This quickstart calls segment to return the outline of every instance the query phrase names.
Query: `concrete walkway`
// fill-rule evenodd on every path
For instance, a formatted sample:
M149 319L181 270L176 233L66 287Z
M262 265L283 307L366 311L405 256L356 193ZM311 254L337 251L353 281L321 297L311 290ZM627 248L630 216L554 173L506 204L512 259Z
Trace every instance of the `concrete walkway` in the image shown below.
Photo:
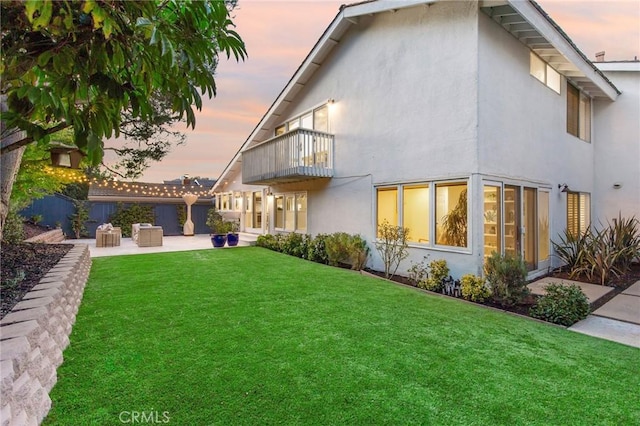
M626 290L612 299L596 310L585 319L568 328L569 330L640 348L640 280ZM529 285L533 294L541 295L545 293L544 286L552 282L568 285L575 284L581 288L591 303L609 293L613 288L568 280L546 277Z

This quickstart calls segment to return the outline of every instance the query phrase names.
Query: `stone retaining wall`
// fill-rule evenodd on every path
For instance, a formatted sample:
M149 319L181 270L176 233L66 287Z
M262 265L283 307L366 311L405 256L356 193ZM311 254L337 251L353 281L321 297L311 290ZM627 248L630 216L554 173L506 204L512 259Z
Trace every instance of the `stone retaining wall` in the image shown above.
M75 245L40 281L0 322L0 357L1 391L0 425L39 425L52 407L49 392L57 381L56 369L63 361L62 351L69 345L69 337L90 271L91 261L88 245Z
M59 243L65 241L65 236L61 228L57 228L52 230L51 230L35 236L24 241L26 242L33 243Z

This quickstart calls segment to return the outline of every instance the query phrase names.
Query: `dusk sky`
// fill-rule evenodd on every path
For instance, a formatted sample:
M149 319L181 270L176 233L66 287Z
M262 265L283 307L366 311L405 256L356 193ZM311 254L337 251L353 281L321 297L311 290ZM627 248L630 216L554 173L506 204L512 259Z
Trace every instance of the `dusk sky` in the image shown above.
M245 42L249 56L246 61L237 63L223 59L218 67L216 81L218 89L217 97L211 100L205 99L202 111L196 113L196 130L185 131L187 138L186 144L176 148L160 163L155 163L138 181L153 182L177 178L183 175L217 178L251 132L338 12L340 5L349 1L318 0L276 1L270 0L240 0L234 14L238 32ZM572 0L537 0L547 13L561 26L588 58L594 60L596 51L606 51L606 60L629 60L640 55L640 0L604 1ZM180 125L177 130L185 129Z

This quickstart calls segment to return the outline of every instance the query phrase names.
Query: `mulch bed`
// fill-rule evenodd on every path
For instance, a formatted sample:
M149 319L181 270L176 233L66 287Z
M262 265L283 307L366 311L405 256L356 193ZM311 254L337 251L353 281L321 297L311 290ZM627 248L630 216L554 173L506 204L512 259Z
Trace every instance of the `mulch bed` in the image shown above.
M613 277L607 285L614 289L603 297L591 304L591 311L594 311L628 288L640 279L640 264L633 264L630 270L622 276L618 277ZM529 310L537 303L538 296L532 295L528 295L522 303L511 307L505 307L489 301L484 301L483 305L515 313L520 315L529 316ZM585 277L569 278L568 272L560 270L549 274L547 276L570 280L590 283L600 285L600 283L597 279L589 280ZM393 276L392 281L406 285L416 287L408 278L400 276ZM384 278L384 272L371 270L367 268L365 272ZM539 277L531 281L536 281L544 277Z
M60 261L73 246L68 244L20 243L22 244L2 244L0 263L0 319L4 317L40 280L46 273ZM25 238L29 238L46 231L49 229L31 224L25 224Z

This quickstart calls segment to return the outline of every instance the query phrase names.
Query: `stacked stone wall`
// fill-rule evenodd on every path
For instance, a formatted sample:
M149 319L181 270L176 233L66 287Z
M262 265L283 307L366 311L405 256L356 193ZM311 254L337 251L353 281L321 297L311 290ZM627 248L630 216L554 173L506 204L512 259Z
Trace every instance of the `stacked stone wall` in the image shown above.
M62 353L69 343L69 338L89 275L91 261L88 245L75 245L40 281L0 322L0 363L1 387L0 426L17 425L37 425L41 423L51 407L50 391L57 381L56 369L63 361Z

